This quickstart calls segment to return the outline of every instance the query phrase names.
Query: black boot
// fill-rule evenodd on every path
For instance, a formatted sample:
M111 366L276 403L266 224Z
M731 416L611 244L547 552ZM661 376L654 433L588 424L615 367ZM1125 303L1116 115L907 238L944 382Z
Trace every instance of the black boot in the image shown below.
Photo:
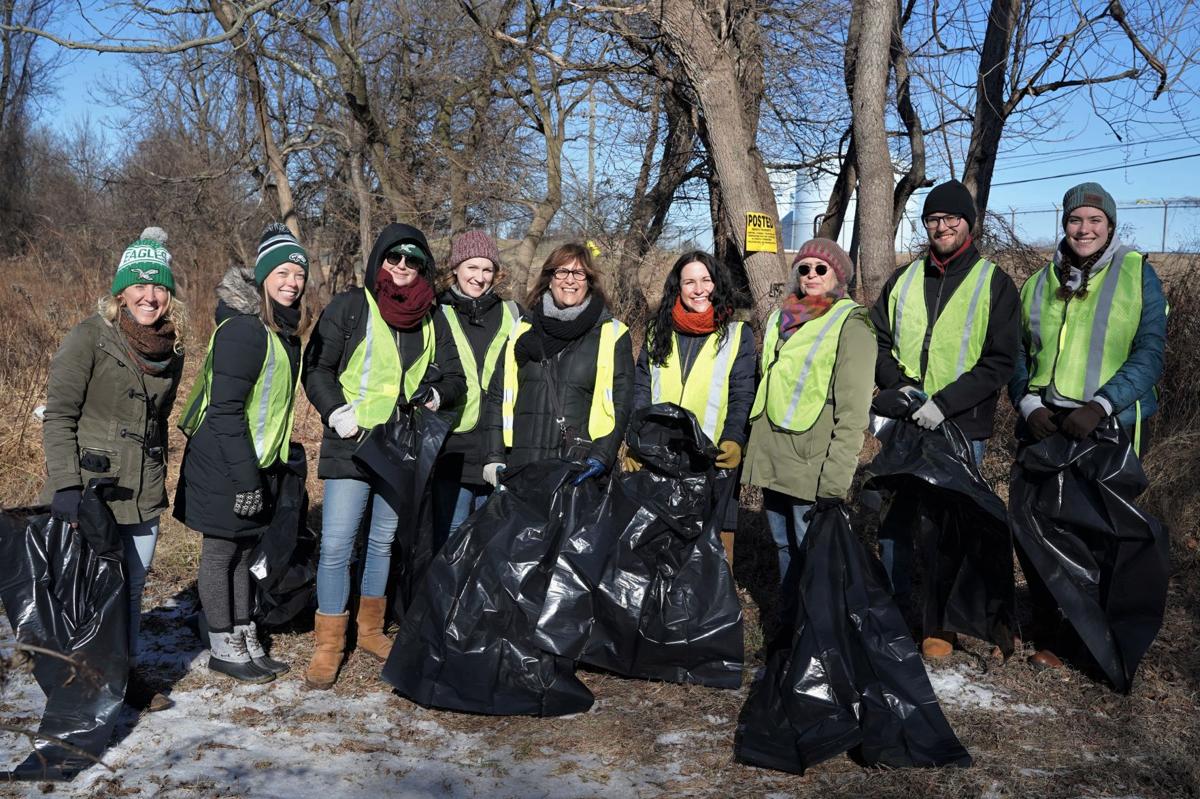
M287 673L290 669L288 665L269 656L264 649L257 636L256 626L253 621L247 624L235 626L234 633L241 635L252 662L260 668L276 675Z
M258 666L252 662L241 635L237 634L233 631L218 632L209 630L210 654L208 665L209 670L229 676L239 681L252 684L261 684L275 680L275 674Z

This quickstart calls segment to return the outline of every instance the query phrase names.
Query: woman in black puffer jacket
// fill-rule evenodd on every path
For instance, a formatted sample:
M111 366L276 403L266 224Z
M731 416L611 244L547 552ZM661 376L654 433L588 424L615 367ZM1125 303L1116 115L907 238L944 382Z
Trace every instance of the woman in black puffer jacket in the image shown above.
M546 260L528 302L528 313L506 348L504 362L491 381L485 419L486 463L483 477L495 486L503 469L552 457L566 457L583 461L575 484L607 474L614 461L630 415L634 368L628 328L609 312L587 247L569 243L554 250Z

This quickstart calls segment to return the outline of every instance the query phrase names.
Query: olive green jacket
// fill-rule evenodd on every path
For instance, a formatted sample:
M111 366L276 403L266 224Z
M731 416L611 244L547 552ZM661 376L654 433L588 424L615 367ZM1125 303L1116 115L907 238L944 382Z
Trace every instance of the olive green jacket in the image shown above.
M51 361L44 418L43 441L48 476L43 501L48 502L56 490L85 485L92 477L115 477L118 485L105 496L118 524L132 524L152 519L168 506L164 484L167 440L167 422L176 394L183 363L182 355L176 356L162 375L145 375L132 359L123 334L99 315L92 315L70 331ZM98 470L81 469L80 457L86 457ZM107 461L106 471L99 465Z
M818 497L847 498L864 441L874 386L874 374L877 345L865 307L854 310L842 329L826 405L814 425L804 433L792 433L775 427L764 414L753 420L743 466L742 483L778 491L799 499L813 501Z

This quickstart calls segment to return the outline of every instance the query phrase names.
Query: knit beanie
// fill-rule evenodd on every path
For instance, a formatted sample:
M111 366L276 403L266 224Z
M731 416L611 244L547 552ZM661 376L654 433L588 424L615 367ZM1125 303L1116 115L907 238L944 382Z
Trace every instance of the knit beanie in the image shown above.
M485 232L481 230L470 230L459 234L452 239L449 263L449 270L453 271L463 262L472 258L479 257L489 259L498 270L500 265L500 259L497 246L493 239Z
M111 294L116 296L129 286L139 284L163 285L174 295L176 289L170 265L171 257L165 247L167 233L159 227L148 227L124 250L112 283Z
M1094 207L1103 211L1108 218L1110 225L1115 227L1117 220L1116 205L1114 199L1100 184L1093 182L1085 182L1071 188L1063 196L1063 224L1064 228L1071 212L1080 207Z
M254 271L255 283L261 286L269 274L279 265L290 262L302 267L307 278L309 266L307 253L287 227L281 223L273 222L265 228L259 243Z
M797 265L802 259L811 257L816 258L826 263L834 270L838 277L840 285L848 285L854 273L854 265L845 251L835 242L826 238L815 238L803 243L792 262L792 273L793 283L797 278Z
M950 180L934 187L926 196L922 214L922 219L936 213L943 213L952 214L964 217L967 222L969 228L973 228L976 220L976 209L974 200L970 192L964 184L956 180Z

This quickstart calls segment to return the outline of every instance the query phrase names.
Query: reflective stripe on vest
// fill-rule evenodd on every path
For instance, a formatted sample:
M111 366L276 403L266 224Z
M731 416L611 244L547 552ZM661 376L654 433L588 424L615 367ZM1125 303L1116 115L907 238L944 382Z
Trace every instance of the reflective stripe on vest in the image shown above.
M472 348L453 306L443 305L442 309L453 335L466 376L467 390L461 417L453 432L460 433L471 431L477 426L484 396L507 339L515 332L519 315L515 303L510 300L502 303L501 322L484 355L482 369L477 365Z
M995 265L981 258L972 268L945 304L934 323L929 339L926 373L921 373L921 355L929 325L923 275L924 269L923 260L916 260L908 266L894 285L889 300L889 313L893 343L892 353L904 373L918 382L926 393L933 394L952 383L976 364L982 352L990 314L991 298L990 287Z
M709 439L714 442L723 430L728 408L729 382L744 323L734 322L728 325L724 339L718 348L716 332L707 336L685 380L678 345L678 334L671 332L671 351L663 365L650 365L652 403L670 402L689 410L696 416Z
M611 433L615 428L615 407L613 397L613 383L615 372L615 346L620 337L627 332L627 327L617 319L602 323L597 355L596 374L588 422L588 437L594 440ZM521 321L517 327L514 335L509 338L505 353L505 366L502 401L502 432L505 447L512 448L514 439L513 426L519 385L515 349L517 340L533 327L528 321Z
M1038 391L1052 384L1058 396L1083 403L1090 401L1101 387L1111 379L1128 358L1140 322L1142 306L1142 254L1126 249L1115 254L1109 265L1090 276L1087 296L1062 300L1056 295L1061 284L1053 264L1044 267L1027 281L1021 291L1023 329L1027 339L1030 370L1029 389Z
M289 379L291 366L286 347L279 337L264 326L267 337L266 353L257 379L245 401L244 408L248 436L254 448L259 468L266 468L278 460L286 460L294 418L294 399L300 383L301 375L298 369L295 383ZM195 433L205 418L211 395L213 348L217 332L228 319L219 324L211 337L202 372L194 385L181 414L179 427L189 438Z
M401 385L404 391L403 398L411 396L419 386L434 355L435 339L432 316L428 314L421 322L422 353L406 372L403 368L398 344L391 329L385 321L371 292L363 290L367 305L365 334L338 378L346 401L354 409L357 426L365 430L386 422L390 419L401 399Z
M842 299L833 305L823 316L802 325L783 345L779 347L779 328L780 312L776 311L769 317L762 355L763 378L759 385L750 417L755 420L764 413L776 427L795 433L805 432L815 424L828 400L841 332L852 311L860 306L851 299Z

